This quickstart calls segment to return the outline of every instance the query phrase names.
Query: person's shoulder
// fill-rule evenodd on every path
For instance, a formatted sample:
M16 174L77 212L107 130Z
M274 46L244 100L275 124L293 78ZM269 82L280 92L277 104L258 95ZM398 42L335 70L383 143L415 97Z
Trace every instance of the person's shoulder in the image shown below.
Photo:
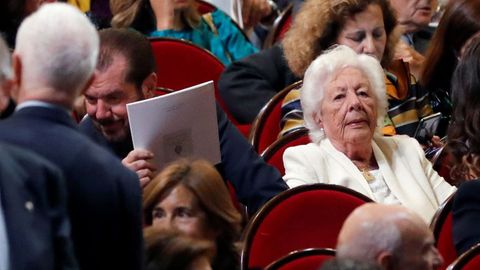
M480 190L480 180L478 179L474 179L476 180L470 180L465 182L460 185L457 191L456 196L458 196L467 193L473 193L477 194Z
M53 176L59 178L62 176L60 169L55 165L53 163L32 151L15 145L0 143L0 161L1 159L0 165L1 171L9 170L16 173L18 175L35 175L38 180L42 175L51 177Z

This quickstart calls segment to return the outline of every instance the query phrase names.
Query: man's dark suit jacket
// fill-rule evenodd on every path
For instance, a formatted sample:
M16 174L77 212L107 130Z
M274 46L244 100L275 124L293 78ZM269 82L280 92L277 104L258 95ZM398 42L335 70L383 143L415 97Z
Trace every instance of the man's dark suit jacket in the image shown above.
M20 270L41 269L77 269L70 237L70 225L68 221L65 182L60 170L51 163L35 154L20 148L0 143L0 190L1 204L6 226L10 259L10 269Z
M224 112L217 105L217 117L219 133L221 157L221 163L216 166L224 179L230 181L234 187L238 198L240 202L247 206L249 213L254 213L267 201L274 196L288 188L282 178L279 172L273 167L265 163L254 151L252 147L239 132L235 126L228 120ZM112 144L108 143L102 134L95 128L91 119L87 117L80 124L80 128L82 132L99 144L109 149L119 157L124 158L133 148L131 138L121 144Z
M480 186L480 180L472 180L462 184L455 194L452 211L453 213L453 238L458 255L459 255L466 251L476 243L480 242Z
M138 177L132 172L123 166L118 159L81 134L67 111L60 108L49 108L36 106L23 108L17 111L10 117L5 120L0 121L0 140L23 146L36 152L58 166L62 171L66 179L68 196L69 213L72 229L72 236L76 256L81 269L142 269L143 249L141 211L141 194Z
M241 123L252 123L255 118L263 106L278 92L287 86L299 80L292 72L288 66L281 46L277 45L235 62L228 66L222 74L219 80L218 85L220 94L233 116Z

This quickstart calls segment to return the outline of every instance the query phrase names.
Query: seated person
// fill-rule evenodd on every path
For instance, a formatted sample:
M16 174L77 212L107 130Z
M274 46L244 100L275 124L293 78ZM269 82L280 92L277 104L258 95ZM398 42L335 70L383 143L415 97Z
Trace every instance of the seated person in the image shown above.
M426 159L420 146L416 140L407 136L381 136L377 129L383 125L387 106L385 91L384 74L379 62L373 57L363 54L356 54L351 48L340 45L318 57L306 71L304 81L301 99L304 110L304 118L312 143L289 148L284 152L285 180L290 187L313 183L325 183L342 185L357 191L378 202L390 204L401 204L415 211L429 222L438 207L455 189L434 171L430 162Z
M228 16L218 9L211 13L200 15L194 0L178 1L170 0L166 1L162 0L134 0L129 4L125 4L125 0L110 0L113 17L112 22L112 27L131 27L151 37L167 37L183 39L190 41L197 45L210 51L222 62L227 65L234 61L238 60L258 51Z
M290 68L297 77L303 77L305 71L312 61L325 50L335 44L346 45L357 52L373 56L380 62L385 70L385 81L387 85L388 105L385 127L382 131L385 135L404 134L413 136L420 119L432 113L426 97L427 93L418 86L414 77L410 73L409 65L401 60L392 61L393 49L398 41L398 36L395 30L396 20L388 1L366 0L341 2L332 0L308 0L301 9L287 34L282 42L286 59ZM282 106L281 135L303 126L302 108L300 102L300 90L293 90L287 96ZM297 40L302 40L301 44Z
M466 251L472 246L480 241L480 230L477 225L480 219L480 182L477 180L480 176L480 143L479 139L480 129L478 123L480 108L480 36L477 35L469 42L454 73L452 80L452 97L454 110L452 116L452 123L449 129L448 141L447 145L453 159L453 164L451 172L452 178L458 183L466 182L461 184L455 196L452 209L453 215L453 237L456 249L459 255Z
M466 40L480 30L480 2L477 0L458 0L454 1L448 1L441 19L437 28L430 42L431 46L427 50L423 67L420 83L428 92L431 106L435 112L441 112L443 116L439 129L439 136L444 136L447 132L450 119L452 113L451 86L452 75L454 71L460 51Z
M375 262L382 266L382 269L389 270L403 269L420 270L432 270L439 269L444 260L434 245L434 237L424 220L414 212L401 206L387 205L372 203L367 203L355 209L345 221L339 234L336 250L336 257L339 259L351 259Z
M221 176L210 163L202 160L190 161L180 160L168 166L145 187L143 197L144 216L146 225L164 229L178 229L187 235L198 239L210 241L215 244L215 253L212 265L214 269L239 269L239 251L237 247L237 241L239 241L241 228L241 215L234 207L227 188Z
M175 230L164 230L153 227L148 227L144 229L144 238L146 249L145 259L146 263L145 270L189 270L193 269L198 270L211 270L211 253L213 253L214 247L212 243L204 240L199 240L185 235Z
M137 173L143 186L155 176L156 170L149 161L155 154L143 149L133 149L128 116L126 107L128 103L153 97L156 84L155 64L152 49L146 38L137 32L124 29L106 29L100 31L100 52L95 77L91 86L84 92L87 115L80 124L80 130L97 143L106 148L122 159L123 164ZM221 157L221 163L216 165L223 178L231 182L239 200L247 207L249 212L253 213L271 198L287 188L278 171L266 163L253 151L251 146L227 118L223 111L217 106L217 118Z

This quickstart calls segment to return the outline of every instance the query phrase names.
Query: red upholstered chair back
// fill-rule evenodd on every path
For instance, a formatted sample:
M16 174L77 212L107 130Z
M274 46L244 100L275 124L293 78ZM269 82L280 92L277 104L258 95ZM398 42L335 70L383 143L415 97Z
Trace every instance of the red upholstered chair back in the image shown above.
M197 8L200 14L204 14L212 12L216 9L215 5L214 5L211 3L201 0L196 0L196 2L198 6Z
M342 186L322 184L313 184L300 186L283 192L272 199L258 211L248 224L243 237L244 241L244 247L241 258L241 268L245 270L251 268L263 268L271 263L295 250L310 248L335 248L338 234L345 219L355 208L372 200L357 192Z
M281 108L282 103L286 95L293 89L301 87L303 81L298 81L286 87L270 99L261 110L254 121L250 132L249 139L255 150L260 154L269 146L276 141L280 132Z
M444 269L457 258L457 254L455 248L453 240L452 229L452 215L453 193L439 208L434 216L430 225L430 227L433 232L435 240L435 244L443 258L444 262L440 269Z
M447 268L449 270L479 270L480 268L480 243L474 246L464 253Z
M293 19L293 4L289 4L285 9L275 20L271 29L266 37L263 46L263 50L271 47L276 43L282 40L286 33L289 29L292 23Z
M261 155L267 163L275 167L280 171L281 175L285 175L285 168L283 162L283 155L285 151L288 147L307 144L311 142L308 133L308 129L302 128L289 133L276 141L265 150Z
M225 105L218 92L218 80L225 67L221 61L210 52L190 42L184 40L167 38L151 38L150 43L152 47L156 62L157 75L158 77L157 87L175 90L179 90L201 83L211 80L214 82L215 90L215 96L217 101L232 122L241 130L244 135L248 134L249 126L240 126L237 122L231 115ZM157 94L165 94L161 92Z
M324 262L334 257L335 255L335 249L331 249L309 248L311 249L306 249L294 251L267 266L264 270L318 270Z

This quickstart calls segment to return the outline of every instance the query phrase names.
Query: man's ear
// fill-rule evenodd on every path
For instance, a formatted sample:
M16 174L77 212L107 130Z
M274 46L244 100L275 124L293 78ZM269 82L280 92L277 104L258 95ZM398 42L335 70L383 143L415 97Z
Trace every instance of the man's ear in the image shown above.
M394 269L395 264L393 256L390 252L383 251L378 255L376 260L379 265L382 266L383 269L388 270Z
M18 54L14 52L12 55L12 63L13 77L11 81L10 95L14 100L18 101L18 94L20 87L22 83L22 75L23 65L21 59Z
M145 78L142 84L142 92L145 99L151 98L155 96L155 91L157 83L157 76L155 72L152 72Z

